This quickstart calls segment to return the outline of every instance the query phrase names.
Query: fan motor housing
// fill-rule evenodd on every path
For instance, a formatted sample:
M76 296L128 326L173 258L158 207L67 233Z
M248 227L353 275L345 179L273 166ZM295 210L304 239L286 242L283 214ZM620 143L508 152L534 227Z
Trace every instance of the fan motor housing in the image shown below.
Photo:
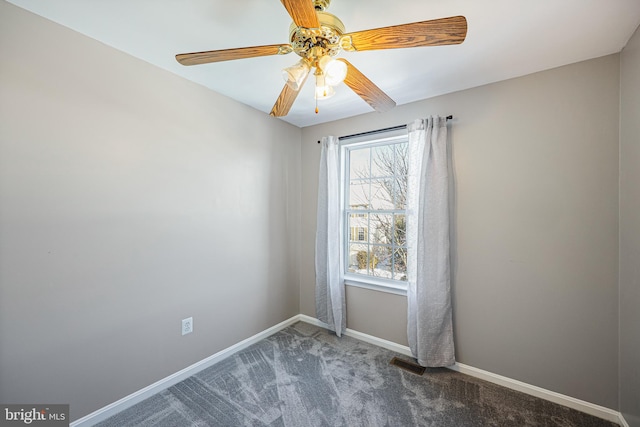
M294 52L300 56L311 60L315 59L316 53L320 51L324 55L334 56L341 50L340 43L340 38L345 31L345 27L341 20L334 15L327 12L316 11L320 24L320 28L309 28L299 27L292 23L290 27L290 41Z

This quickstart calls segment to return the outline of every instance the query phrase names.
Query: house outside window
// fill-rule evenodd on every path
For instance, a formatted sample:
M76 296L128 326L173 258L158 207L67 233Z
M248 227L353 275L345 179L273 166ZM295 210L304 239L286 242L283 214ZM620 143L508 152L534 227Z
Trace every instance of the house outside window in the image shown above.
M345 280L347 284L372 284L375 288L406 289L407 271L406 221L407 157L407 139L406 132L398 136L371 139L342 145L343 162L344 226Z
M355 226L356 221L352 221L352 225L350 228L350 241L355 242L364 242L368 241L368 229L365 223L365 226Z

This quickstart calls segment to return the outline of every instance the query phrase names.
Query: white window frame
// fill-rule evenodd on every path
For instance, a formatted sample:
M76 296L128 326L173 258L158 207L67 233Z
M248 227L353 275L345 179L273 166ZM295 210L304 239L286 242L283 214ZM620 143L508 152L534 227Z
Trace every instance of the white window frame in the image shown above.
M341 141L341 211L343 227L342 233L343 259L345 285L368 289L400 295L406 295L407 291L407 282L403 281L352 273L348 272L349 244L350 231L349 228L349 210L346 208L349 204L349 187L350 183L349 156L351 150L359 148L381 146L403 142L408 142L408 135L406 129L402 129L375 135L363 136L353 140Z

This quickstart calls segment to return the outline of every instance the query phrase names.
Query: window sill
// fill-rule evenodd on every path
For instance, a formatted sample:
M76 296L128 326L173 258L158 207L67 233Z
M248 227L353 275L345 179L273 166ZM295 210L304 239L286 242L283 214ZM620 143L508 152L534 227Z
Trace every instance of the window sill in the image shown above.
M407 284L399 284L392 282L371 277L363 278L359 276L349 275L345 275L344 281L345 285L383 292L397 295L406 296L407 294Z

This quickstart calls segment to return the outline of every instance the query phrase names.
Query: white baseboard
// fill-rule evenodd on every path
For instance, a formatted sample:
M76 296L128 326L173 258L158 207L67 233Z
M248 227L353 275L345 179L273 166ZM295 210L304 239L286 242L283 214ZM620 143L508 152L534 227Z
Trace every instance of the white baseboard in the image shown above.
M92 426L170 387L226 358L275 333L301 320L299 314L278 324L214 354L182 370L160 380L115 402L110 404L71 423L69 427L87 427Z
M146 399L159 392L168 388L263 339L299 321L326 328L326 324L310 316L299 314L221 351L123 398L71 423L69 427L88 427L98 423ZM457 363L450 369L547 400L617 423L624 427L630 427L621 413L610 409L499 375L463 364ZM409 347L346 328L345 335L408 356L412 356Z
M619 419L618 421L621 427L630 427L623 415L624 414L620 413Z
M622 415L617 411L535 386L460 363L456 363L456 365L449 367L449 369L481 379L515 390L562 405L613 422L618 423L624 427L629 427ZM345 335L412 357L409 347L346 328ZM300 320L315 325L327 328L326 324L314 318L304 315L300 315Z
M363 333L347 328L344 335L349 336L368 343L411 357L412 355L409 347ZM299 320L311 324L328 329L328 325L325 323L315 318L301 314L299 316Z
M456 364L449 369L465 374L524 393L540 398L613 422L618 423L622 417L620 413L611 409L565 395L519 381L470 366L456 362Z

